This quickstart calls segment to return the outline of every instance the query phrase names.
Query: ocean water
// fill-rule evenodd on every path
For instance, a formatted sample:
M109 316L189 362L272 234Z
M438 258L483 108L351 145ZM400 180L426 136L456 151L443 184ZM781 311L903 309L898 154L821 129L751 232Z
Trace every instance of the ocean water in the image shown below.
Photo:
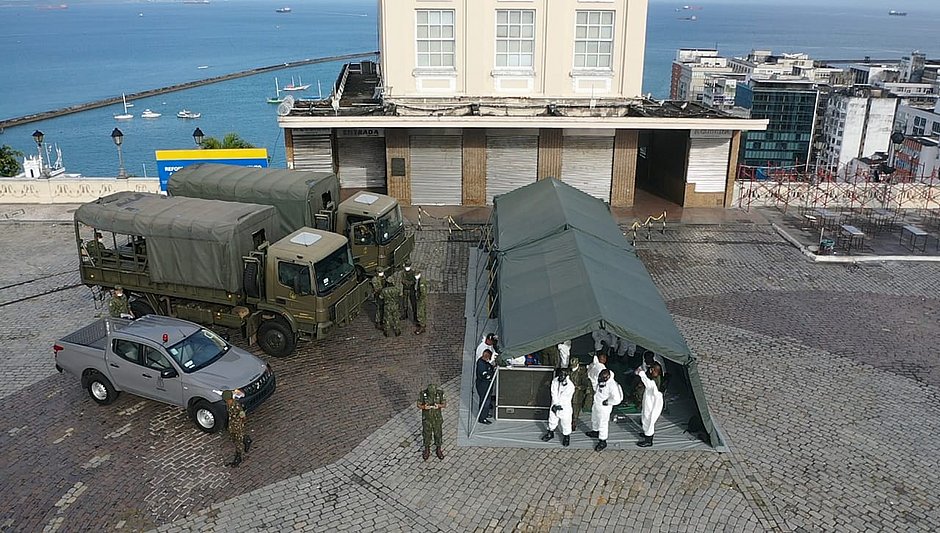
M63 0L29 1L0 0L0 18L5 24L0 36L0 117L8 118L236 71L300 59L374 50L378 48L375 0L213 0L208 6L156 1L69 1L67 10L40 9ZM798 1L768 4L754 1L737 3L697 2L701 10L681 10L681 2L650 2L643 90L661 98L668 96L671 62L678 47L718 47L724 55L742 55L755 48L786 52L804 51L818 58L896 58L918 48L932 57L940 56L936 30L940 21L940 2L862 2L852 5L818 2L801 6ZM264 101L274 94L275 75L283 87L293 75L312 85L305 96L317 96L317 80L327 95L341 65L336 63L307 66L244 78L134 101L133 120L117 121L112 117L123 110L117 105L6 129L0 142L30 154L37 150L30 134L37 128L62 149L67 170L90 176L114 176L119 162L109 133L118 126L125 135L123 149L126 169L133 175L155 174L155 150L195 147L191 135L196 125L211 137L236 132L255 145L268 148L274 166L284 166L284 146L274 107ZM184 108L203 113L198 120L177 119L176 112ZM156 120L138 117L145 107L164 114ZM908 17L888 17L887 9L908 9ZM291 14L275 14L276 7L291 6ZM694 14L696 21L680 20Z

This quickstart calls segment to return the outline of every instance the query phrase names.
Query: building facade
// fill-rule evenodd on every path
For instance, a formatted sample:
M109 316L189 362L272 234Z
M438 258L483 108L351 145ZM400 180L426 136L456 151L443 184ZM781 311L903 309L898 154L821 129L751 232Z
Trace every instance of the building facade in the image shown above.
M898 99L890 96L885 96L882 92L863 89L848 89L830 94L823 124L823 143L825 148L819 160L831 169L844 169L852 159L872 156L877 152L886 153L889 149Z
M494 197L541 178L556 177L616 206L632 206L638 187L684 206L729 206L741 130L763 128L767 122L736 118L695 105L648 100L640 95L646 24L646 0L379 0L380 63L347 64L337 81L337 89L327 102L294 102L277 119L284 130L290 168L335 170L344 188L383 189L406 205L489 205Z
M810 162L819 96L819 92L814 83L804 79L787 80L751 78L748 84L738 86L736 96L736 105L749 110L751 118L765 119L769 121L766 131L749 131L744 141L741 156L742 163L751 166L773 166L782 167L802 165Z

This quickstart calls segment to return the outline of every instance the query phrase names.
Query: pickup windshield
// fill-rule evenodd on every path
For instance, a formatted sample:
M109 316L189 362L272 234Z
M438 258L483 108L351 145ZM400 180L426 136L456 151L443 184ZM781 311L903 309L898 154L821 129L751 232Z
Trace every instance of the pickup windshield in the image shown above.
M397 236L403 230L403 222L400 205L396 205L393 209L378 219L377 224L377 239L380 244L387 244Z
M206 329L200 329L199 331L167 349L168 353L186 373L194 372L212 363L224 354L229 349L229 345L215 333Z
M348 275L354 271L351 255L348 246L344 245L342 248L338 249L325 258L317 262L315 267L317 291L320 296L325 296L349 276Z

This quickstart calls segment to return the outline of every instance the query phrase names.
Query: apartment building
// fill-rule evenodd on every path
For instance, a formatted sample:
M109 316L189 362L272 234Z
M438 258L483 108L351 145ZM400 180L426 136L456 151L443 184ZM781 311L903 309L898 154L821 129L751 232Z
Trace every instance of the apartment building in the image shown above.
M889 149L898 100L882 91L863 87L839 90L830 94L823 124L823 143L825 147L819 160L831 169L844 169L852 159L872 156L878 152L886 153Z
M729 206L741 130L765 128L766 121L737 118L690 103L659 102L641 97L647 2L640 0L379 0L380 63L347 64L337 80L337 89L327 102L297 102L283 108L278 123L284 129L289 167L331 169L339 175L343 187L383 189L407 205L488 205L498 195L544 177L556 177L616 206L632 206L638 187L684 206Z

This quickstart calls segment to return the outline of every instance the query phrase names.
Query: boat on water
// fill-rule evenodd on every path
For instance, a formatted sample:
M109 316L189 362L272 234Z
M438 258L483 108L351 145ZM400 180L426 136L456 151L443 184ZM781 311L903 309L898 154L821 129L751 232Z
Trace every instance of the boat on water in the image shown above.
M693 15L691 16L685 17L681 17L677 20L690 21L695 21L697 20L697 16Z
M291 8L289 7L283 7L275 10L275 12L280 13L289 13L291 12Z
M280 104L284 99L280 94L280 89L278 81L276 77L275 78L276 97L270 97L266 99L266 102L270 104Z
M907 16L907 12L894 10L891 10L887 13L891 16Z
M177 113L177 118L192 119L197 119L201 117L201 113L194 112L184 109Z
M185 4L209 4L211 0L183 0L182 3Z
M281 89L287 91L302 91L308 89L310 86L310 84L305 84L307 85L302 84L302 80L303 79L299 78L299 84L295 84L293 77L292 78L291 84L290 84Z
M122 114L118 114L114 115L114 119L119 120L123 120L132 119L134 115L129 113L128 112L129 105L128 104L124 93L122 93L122 99L124 111Z
M196 67L198 68L196 69L208 69L209 67L209 65L201 65Z
M142 119L143 118L157 118L163 115L162 114L153 111L149 109L149 108L144 110L141 114Z

